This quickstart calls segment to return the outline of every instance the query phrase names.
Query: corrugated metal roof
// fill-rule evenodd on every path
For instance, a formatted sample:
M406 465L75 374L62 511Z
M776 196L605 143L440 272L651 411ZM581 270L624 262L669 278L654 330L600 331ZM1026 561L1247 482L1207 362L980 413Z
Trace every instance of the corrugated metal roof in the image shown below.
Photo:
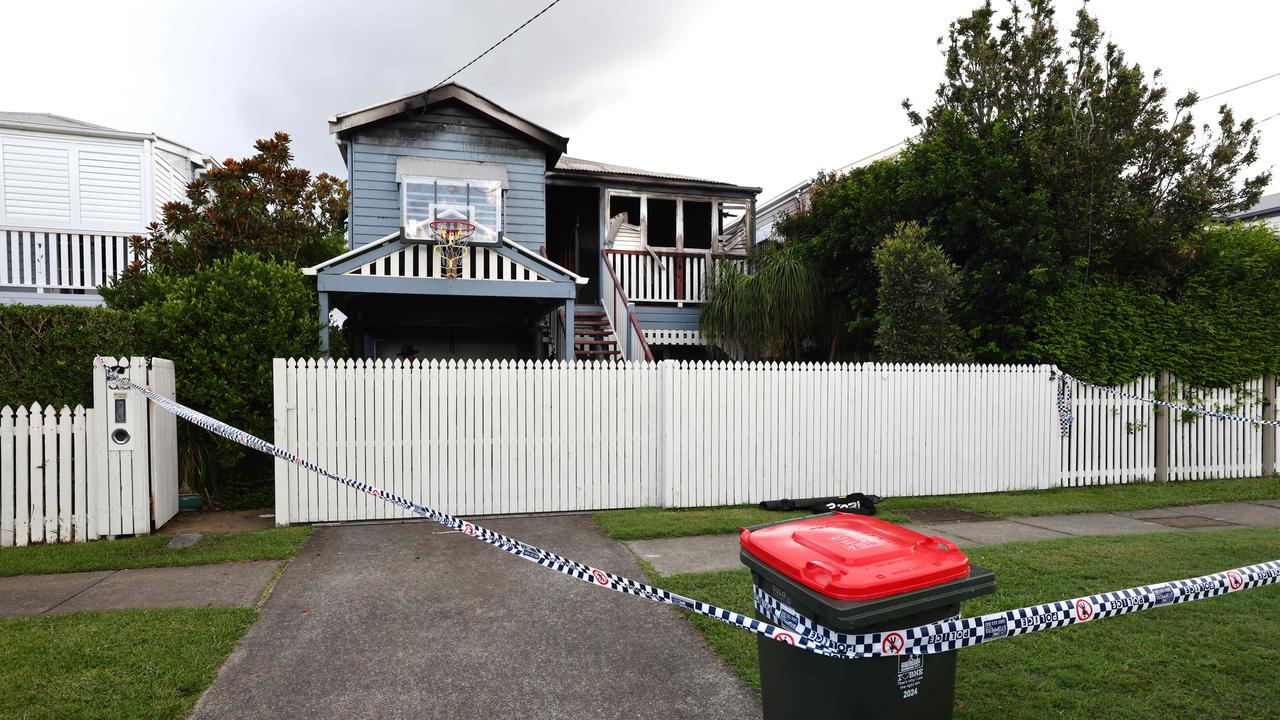
M612 174L633 175L639 177L646 177L716 184L731 184L725 182L671 173L651 171L625 166L566 156L562 156L556 163L555 170Z
M27 123L80 129L109 130L114 129L50 113L18 112L12 112L0 111L0 121L16 123Z
M1263 217L1273 215L1280 215L1280 193L1274 193L1261 197L1258 203L1246 210L1230 215L1230 219L1247 219L1257 217Z
M733 183L672 173L654 171L566 156L560 156L553 171L562 172L632 177L642 180L665 181L671 183L700 184L725 189L748 191L754 194L759 192L759 188L740 186Z

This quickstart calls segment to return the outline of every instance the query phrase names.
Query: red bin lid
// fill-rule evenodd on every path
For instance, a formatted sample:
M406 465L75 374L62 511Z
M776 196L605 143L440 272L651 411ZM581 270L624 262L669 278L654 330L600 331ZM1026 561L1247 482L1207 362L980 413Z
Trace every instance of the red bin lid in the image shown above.
M939 537L930 537L892 523L866 516L837 513L741 531L740 543L745 550L766 565L822 595L842 600L867 600L916 590L969 576L969 559L951 542Z

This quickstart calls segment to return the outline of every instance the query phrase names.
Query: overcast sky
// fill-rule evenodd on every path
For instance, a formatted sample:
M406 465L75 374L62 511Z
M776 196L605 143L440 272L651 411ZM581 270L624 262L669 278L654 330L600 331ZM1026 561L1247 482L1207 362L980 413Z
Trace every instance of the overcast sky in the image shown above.
M763 200L822 170L840 167L903 139L911 132L899 103L906 97L927 108L943 68L937 40L951 20L977 5L976 0L891 2L722 0L565 0L457 79L510 110L570 138L569 155L764 187ZM292 134L300 166L342 174L342 161L327 131L326 118L333 114L431 86L541 8L547 0L434 0L146 2L8 2L0 15L5 30L0 55L0 110L52 112L120 129L156 132L221 158L248 154L253 140L280 128ZM1089 5L1108 34L1144 68L1160 67L1173 94L1192 88L1208 94L1280 71L1276 43L1280 3L1231 0L1148 3L1100 0ZM1240 115L1260 119L1280 113L1280 77L1223 97ZM1263 124L1261 169L1280 165L1280 117ZM1060 25L1069 27L1076 2L1059 2Z

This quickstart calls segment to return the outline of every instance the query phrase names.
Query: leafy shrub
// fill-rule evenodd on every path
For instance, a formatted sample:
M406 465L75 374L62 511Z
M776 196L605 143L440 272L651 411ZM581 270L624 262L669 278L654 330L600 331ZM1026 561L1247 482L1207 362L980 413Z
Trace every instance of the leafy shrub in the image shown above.
M128 355L138 353L137 324L133 317L125 313L97 307L13 305L0 305L0 405L27 405L33 402L56 406L81 404L87 407L93 404L93 359L95 355Z
M318 307L314 295L297 268L238 252L182 277L155 272L142 277L153 286L147 293L152 298L137 310L143 344L149 353L174 360L177 368L177 395L183 403L263 438L271 438L273 422L272 357L310 357L319 354ZM195 445L187 454L205 458L206 471L201 490L232 507L271 504L271 458L185 423L180 426L184 442Z
M744 272L730 262L720 261L714 265L706 283L700 330L709 340L732 357L757 356L801 361L806 340L820 346L831 334L834 318L842 318L844 313L828 311L823 305L826 295L825 287L812 259L797 246L766 243L755 248L749 257L750 271Z
M878 323L874 341L884 361L937 363L960 362L966 359L963 333L950 317L959 281L958 270L938 244L926 240L926 229L914 221L900 224L876 248L873 255L879 278L878 305L875 315Z

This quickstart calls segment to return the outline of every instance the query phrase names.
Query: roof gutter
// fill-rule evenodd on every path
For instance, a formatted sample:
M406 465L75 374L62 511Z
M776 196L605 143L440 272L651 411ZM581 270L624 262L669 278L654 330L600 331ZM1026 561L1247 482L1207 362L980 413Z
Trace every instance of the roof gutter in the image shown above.
M632 185L650 188L698 190L705 192L726 192L734 194L755 196L762 192L761 188L709 181L685 180L664 177L576 170L553 170L546 173L547 181L585 181L621 185Z
M0 129L9 129L25 131L88 137L98 137L114 139L141 140L154 140L158 137L150 133L139 133L106 129L86 128L76 128L64 125L0 120Z

